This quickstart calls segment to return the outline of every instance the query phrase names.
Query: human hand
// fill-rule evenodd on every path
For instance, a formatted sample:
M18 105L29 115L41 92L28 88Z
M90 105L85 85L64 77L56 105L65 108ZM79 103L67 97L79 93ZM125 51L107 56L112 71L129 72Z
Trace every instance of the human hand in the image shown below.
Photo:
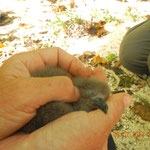
M49 49L43 49L26 53L22 53L15 55L9 59L4 63L0 69L0 139L2 139L13 133L21 127L31 119L36 113L36 109L42 105L50 101L55 100L72 101L76 101L79 97L79 93L78 89L74 87L72 82L70 78L66 77L59 77L39 78L31 77L30 72L43 68L47 65L54 66L59 66L65 69L73 75L90 76L90 68L84 68L82 64L75 58L64 51L58 48L51 48Z
M19 54L9 59L0 69L0 77L1 81L0 92L0 102L1 106L0 111L0 139L4 138L16 131L32 118L35 114L37 108L51 100L63 100L67 102L71 99L73 101L77 100L79 96L78 90L73 86L72 82L69 78L65 77L42 78L31 78L29 73L41 68L42 68L46 65L56 66L57 65L67 70L74 75L79 75L87 77L92 75L102 79L106 80L103 70L99 69L92 71L88 68L84 68L79 61L78 61L72 56L61 50L57 48L52 48L48 50L44 49L33 52ZM87 146L91 149L87 144L89 140L89 136L94 138L99 144L97 145L102 146L101 142L102 140L95 133L96 131L100 131L96 124L93 121L93 125L88 124L91 120L90 115L95 116L93 118L95 122L98 119L96 115L92 115L96 111L88 113L80 111L82 112L77 112L71 113L30 134L28 135L20 134L16 134L2 141L1 142L1 146L9 149L23 149L28 147L32 149L41 149L39 148L47 149L51 148L52 149L68 149L68 142L77 143L81 150L83 146ZM63 142L61 145L60 135L62 135ZM89 126L93 126L95 130L91 130ZM74 149L79 149L78 147L74 147ZM10 144L6 146L6 142ZM118 115L120 118L121 112ZM69 127L65 125L68 123ZM122 95L119 100L124 96ZM81 131L85 128L84 132ZM54 135L57 138L53 138ZM104 114L99 110L104 116ZM112 122L110 125L112 126ZM60 143L58 146L58 142Z

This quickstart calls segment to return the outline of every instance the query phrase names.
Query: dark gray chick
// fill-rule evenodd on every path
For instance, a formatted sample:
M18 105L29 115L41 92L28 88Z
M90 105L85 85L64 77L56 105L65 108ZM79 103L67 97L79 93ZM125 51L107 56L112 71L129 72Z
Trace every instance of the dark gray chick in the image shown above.
M64 115L74 111L78 111L81 110L89 112L96 109L100 108L104 113L107 113L108 107L105 100L107 99L110 94L110 90L107 84L104 82L100 80L93 77L88 78L78 77L74 77L66 71L64 69L57 67L46 67L45 69L35 72L31 74L33 77L41 77L60 76L67 76L71 78L73 82L73 83L80 91L80 100L76 102L72 103L59 102L57 101L50 102L42 106L38 109L37 108L37 113L33 119L31 120L24 126L19 130L26 133L30 133L36 130L50 122Z

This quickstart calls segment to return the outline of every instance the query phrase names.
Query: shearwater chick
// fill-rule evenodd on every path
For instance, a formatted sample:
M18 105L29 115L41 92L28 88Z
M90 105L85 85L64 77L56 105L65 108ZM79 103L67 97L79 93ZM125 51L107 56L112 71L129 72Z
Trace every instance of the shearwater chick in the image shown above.
M107 99L110 94L110 90L108 86L105 82L93 77L86 78L82 77L74 77L65 70L61 68L57 67L47 67L44 69L30 74L34 77L42 77L61 76L67 76L71 78L73 82L74 85L79 89L80 93L80 98L77 102L71 103L66 103L61 101L57 101L49 102L38 109L36 115L24 126L19 130L26 133L30 133L36 130L50 122L55 120L60 117L71 112L76 111L80 111L80 110L89 112L96 109L100 108L104 113L107 113L108 107L108 106L105 100Z

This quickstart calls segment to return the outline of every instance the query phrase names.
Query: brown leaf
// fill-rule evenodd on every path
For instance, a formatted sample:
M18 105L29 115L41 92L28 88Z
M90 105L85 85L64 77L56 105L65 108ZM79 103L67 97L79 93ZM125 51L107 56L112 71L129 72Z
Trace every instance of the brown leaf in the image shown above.
M39 32L39 34L45 34L49 32L47 31L41 31L43 32Z
M110 62L104 58L99 56L99 55L95 56L94 56L92 61L93 62L91 63L96 65L97 64L108 65Z
M105 27L102 27L98 30L97 31L96 35L99 37L106 35L107 31L103 28Z
M74 0L70 0L70 7L73 8L75 7L75 3Z
M95 25L96 27L100 27L106 24L106 21L101 20L101 22L100 20L97 24L96 22Z
M62 12L66 10L67 9L66 6L62 5L60 5L56 7L55 12Z
M144 16L148 19L150 18L150 15L148 15Z
M21 23L20 22L19 27L24 27L28 25L25 23Z
M33 40L34 43L38 43L42 41L40 40L36 39L38 40Z
M95 55L95 54L89 51L86 51L82 54L84 55L79 56L79 59L83 62L87 61L88 59L94 57Z
M58 1L56 0L47 0L50 1L52 3L56 3Z
M93 22L91 21L90 25L88 26L88 30L89 34L98 36L99 37L104 36L102 35L106 35L107 31L105 30L104 25L107 23L105 21Z
M126 31L127 30L131 29L131 27L126 27Z
M99 55L98 56L94 56L92 62L92 64L99 64L101 61L101 59Z
M120 62L121 61L117 61L114 63L114 67L118 67L117 68L121 65Z
M136 102L137 103L135 103L133 108L131 108L131 112L132 110L136 115L140 116L143 120L150 121L150 107L148 106L146 106Z
M110 62L104 58L102 56L101 58L101 62L99 63L108 65Z
M2 43L0 43L0 48L7 47Z

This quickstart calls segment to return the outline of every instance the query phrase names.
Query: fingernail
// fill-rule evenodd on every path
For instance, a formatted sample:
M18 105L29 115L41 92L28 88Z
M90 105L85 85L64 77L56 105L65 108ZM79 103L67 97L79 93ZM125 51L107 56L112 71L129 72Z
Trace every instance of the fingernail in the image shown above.
M80 97L80 92L78 88L76 86L75 89L75 95L78 100Z
M129 106L131 103L131 96L129 95L127 95L123 97L123 100L125 107Z

